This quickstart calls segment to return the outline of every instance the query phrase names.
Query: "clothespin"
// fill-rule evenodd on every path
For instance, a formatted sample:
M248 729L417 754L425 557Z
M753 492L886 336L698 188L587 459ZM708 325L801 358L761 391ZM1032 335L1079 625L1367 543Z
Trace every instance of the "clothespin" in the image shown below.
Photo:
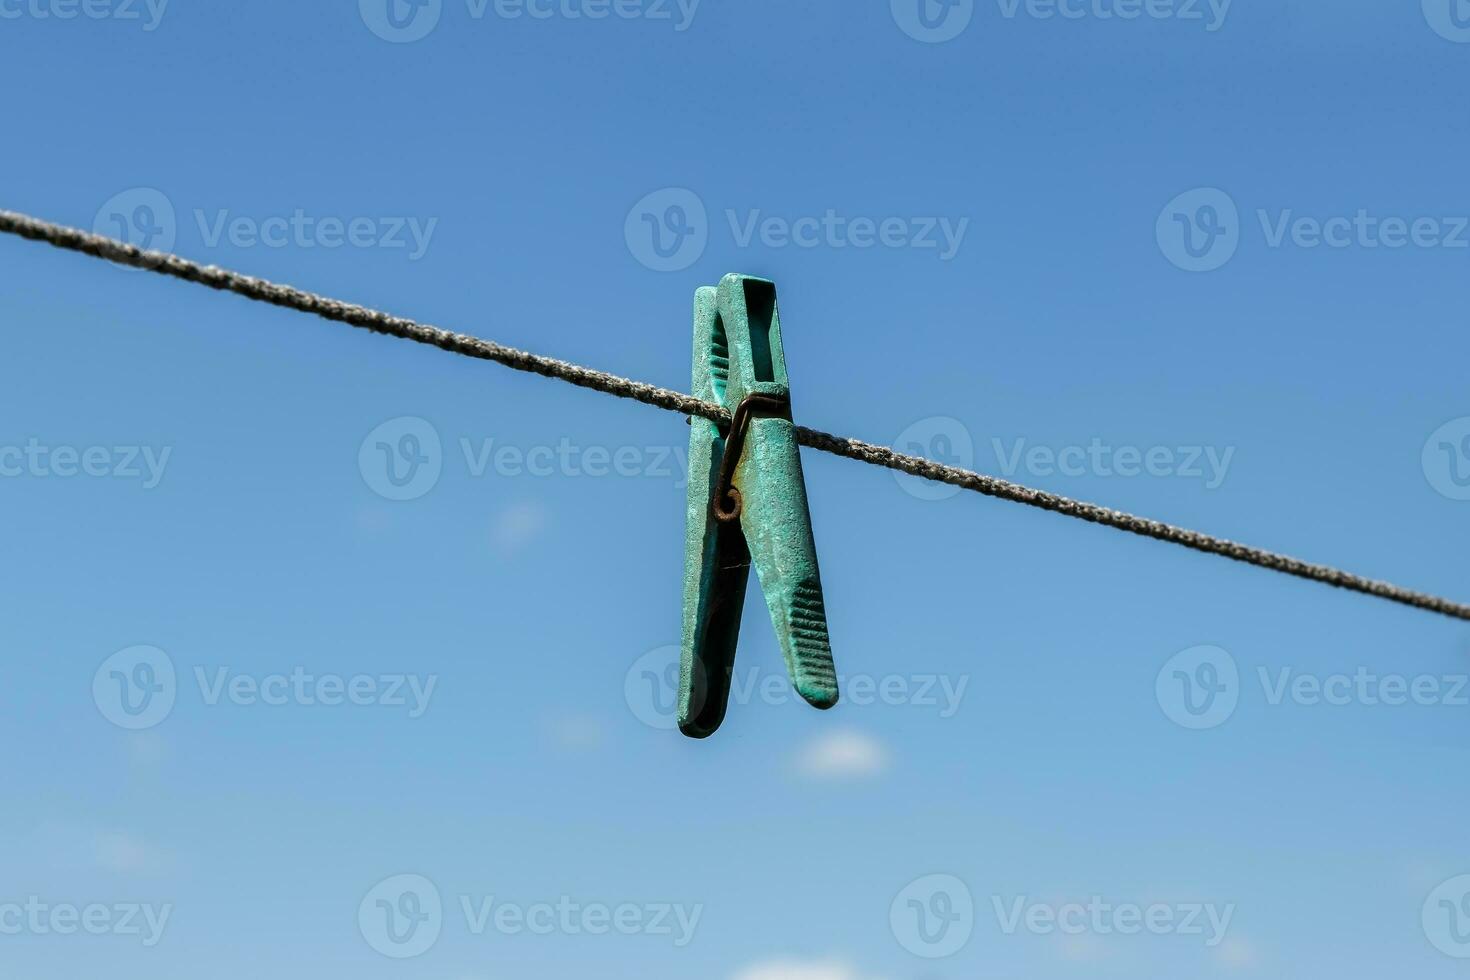
M701 739L715 732L725 716L749 569L754 564L793 686L806 701L819 709L831 708L839 699L806 492L790 404L790 394L774 282L735 274L725 276L717 287L699 287L694 300L693 395L729 408L733 418L728 428L703 418L691 418L682 648L678 719L683 734Z

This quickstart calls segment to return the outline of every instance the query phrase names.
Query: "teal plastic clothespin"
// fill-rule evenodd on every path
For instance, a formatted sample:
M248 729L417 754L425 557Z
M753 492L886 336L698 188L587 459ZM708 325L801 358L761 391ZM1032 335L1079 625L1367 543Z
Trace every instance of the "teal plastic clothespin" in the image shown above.
M682 648L678 722L683 734L701 739L715 732L725 716L749 570L753 561L792 683L804 700L823 710L837 703L838 692L806 491L790 405L790 395L774 282L734 274L725 276L718 287L699 287L694 302L693 395L731 409L733 417L728 429L704 418L691 418Z

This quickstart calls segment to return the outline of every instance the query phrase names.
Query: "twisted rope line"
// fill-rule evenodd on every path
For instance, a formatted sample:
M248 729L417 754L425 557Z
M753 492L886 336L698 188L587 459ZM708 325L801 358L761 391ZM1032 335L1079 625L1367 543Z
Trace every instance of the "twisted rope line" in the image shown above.
M36 219L20 213L0 210L0 231L253 299L480 359L683 414L728 424L731 414L722 407L682 393L425 324L213 266L204 266L172 254L142 250L125 242ZM1160 522L894 451L880 446L797 425L797 442L813 449L1049 511L1290 575L1469 621L1469 605Z

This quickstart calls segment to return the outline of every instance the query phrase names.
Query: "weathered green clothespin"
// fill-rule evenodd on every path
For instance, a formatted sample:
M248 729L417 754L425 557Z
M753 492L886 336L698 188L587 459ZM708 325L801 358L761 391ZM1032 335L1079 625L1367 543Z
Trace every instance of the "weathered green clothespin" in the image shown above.
M684 735L702 738L714 733L726 714L741 615L750 566L754 562L791 681L804 700L823 710L836 704L838 693L806 492L790 405L790 395L774 283L734 274L725 276L718 287L699 287L694 304L693 395L729 408L734 416L728 428L700 417L691 419L682 649L678 723Z

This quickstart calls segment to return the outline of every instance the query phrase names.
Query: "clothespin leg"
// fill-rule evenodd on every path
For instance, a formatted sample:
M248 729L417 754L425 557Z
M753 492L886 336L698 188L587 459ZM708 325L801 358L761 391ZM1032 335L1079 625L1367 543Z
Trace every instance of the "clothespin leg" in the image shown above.
M717 293L719 322L723 326L730 366L726 404L758 403L765 406L745 423L744 446L732 482L739 495L739 520L762 587L789 675L800 696L817 708L831 708L839 699L801 458L790 410L790 391L775 285L768 280L729 274L722 279Z
M826 710L838 702L838 688L829 635L824 600L794 424L785 418L752 419L745 458L736 472L735 485L743 494L741 523L790 678L798 693L813 706Z
M725 716L751 559L739 524L716 521L709 505L726 441L716 423L698 417L690 419L683 624L677 722L683 735L704 738L716 731ZM720 402L728 369L728 353L717 326L717 290L704 286L696 292L694 315L693 393L705 400Z

